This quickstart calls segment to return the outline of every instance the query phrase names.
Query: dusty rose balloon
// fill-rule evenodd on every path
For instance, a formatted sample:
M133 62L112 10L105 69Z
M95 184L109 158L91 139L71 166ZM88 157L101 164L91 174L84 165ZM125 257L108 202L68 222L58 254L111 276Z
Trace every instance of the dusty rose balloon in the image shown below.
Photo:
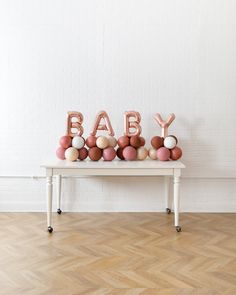
M123 148L121 148L119 147L116 152L117 153L117 157L121 160L124 160L123 152Z
M130 144L130 140L128 136L122 136L118 139L118 143L119 147L123 148L129 145Z
M80 149L79 150L79 159L82 161L86 159L88 155L88 150L84 147Z
M89 158L93 161L97 161L101 159L102 155L102 150L97 147L91 147L93 148L89 149L88 154Z
M141 145L141 140L139 136L131 136L130 139L130 145L136 148L139 148Z
M169 149L165 148L166 147L162 147L158 149L157 152L157 158L161 161L168 161L170 157L170 153Z
M144 147L139 147L137 150L137 159L140 160L145 160L147 158L148 154L148 150Z
M144 137L140 137L141 145L142 146L146 145L145 144L145 140Z
M73 147L68 147L70 148L66 149L65 154L65 158L70 161L76 161L78 159L79 153L77 149Z
M116 152L114 148L113 147L109 147L103 150L103 157L105 161L112 161L116 156Z
M126 146L128 147L125 147L123 151L123 155L125 159L126 160L131 161L136 160L137 156L137 152L135 148L131 146Z
M177 160L181 158L182 156L182 152L181 148L180 148L176 146L176 147L171 150L170 151L170 158L173 160Z
M156 149L152 147L152 148L149 149L149 157L153 160L157 160L157 150Z
M164 139L162 137L158 136L154 136L151 140L151 144L153 148L158 149L159 149L159 148L164 146Z
M62 147L59 147L56 151L56 155L59 159L64 160L65 158L65 150L67 150Z
M96 136L91 136L93 135L89 136L86 140L86 145L90 148L95 147L96 146L96 142L97 138Z
M70 146L71 148L72 142L72 138L69 136L63 136L61 137L59 143L60 141L60 146L64 148L65 149L69 148Z

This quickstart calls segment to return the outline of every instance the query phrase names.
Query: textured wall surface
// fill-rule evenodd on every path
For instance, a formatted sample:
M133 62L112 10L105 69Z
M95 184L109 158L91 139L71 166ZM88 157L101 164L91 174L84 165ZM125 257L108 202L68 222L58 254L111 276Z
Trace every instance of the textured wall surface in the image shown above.
M177 118L171 127L170 132L178 136L184 151L183 160L186 164L182 189L182 209L186 211L229 211L236 210L235 197L236 160L235 156L236 140L236 83L236 20L235 16L236 2L232 0L202 1L194 0L174 1L108 0L90 1L2 0L0 4L0 129L1 133L0 148L0 210L44 210L44 185L42 179L19 178L19 176L42 176L43 172L39 166L48 159L54 159L58 140L65 130L65 115L68 110L81 111L84 115L85 137L90 131L96 112L104 108L109 114L117 137L122 134L122 115L125 110L138 110L142 116L143 135L148 139L161 131L151 117L158 111L166 116L171 112L175 113ZM134 179L81 179L75 180L67 180L65 186L65 199L68 210L97 211L153 211L162 209L162 186L159 180L143 178L141 182L142 186Z

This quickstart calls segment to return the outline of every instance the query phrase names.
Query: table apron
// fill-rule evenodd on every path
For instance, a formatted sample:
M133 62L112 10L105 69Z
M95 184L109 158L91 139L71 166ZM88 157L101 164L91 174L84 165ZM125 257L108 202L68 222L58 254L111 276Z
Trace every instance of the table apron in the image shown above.
M167 176L174 175L176 171L181 169L174 169L166 168L154 169L156 168L150 169L151 168L144 169L146 168L137 169L139 168L123 169L113 169L109 168L95 169L90 168L88 169L83 168L81 169L59 168L46 168L47 172L46 175L49 176L57 175L70 176Z

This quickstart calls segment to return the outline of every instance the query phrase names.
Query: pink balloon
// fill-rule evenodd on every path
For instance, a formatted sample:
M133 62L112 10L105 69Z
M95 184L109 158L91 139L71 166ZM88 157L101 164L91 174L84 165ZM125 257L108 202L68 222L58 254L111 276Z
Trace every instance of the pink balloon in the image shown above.
M97 146L96 145L96 143L97 137L90 135L92 136L89 136L86 140L86 145L90 148Z
M65 158L65 153L66 149L62 147L59 147L56 151L56 155L59 159L64 160Z
M110 136L114 136L114 131L111 125L111 123L108 114L104 111L100 111L97 115L95 119L94 125L93 126L92 131L89 135L96 136L97 131L100 130L108 131L108 133ZM104 120L105 122L105 124L101 124L101 120Z
M83 117L82 113L74 111L69 111L67 114L67 135L71 136L72 137L77 136L75 135L82 136L84 131L84 130L82 126L83 121ZM77 131L75 132L71 129L76 129ZM76 119L76 123L75 121L72 121Z
M157 152L157 158L161 161L168 161L170 157L170 153L169 149L165 148L166 147L162 147L158 149Z
M123 151L123 156L125 159L126 160L131 161L136 160L137 156L137 152L135 148L131 146L128 146L124 148Z
M142 130L140 124L141 120L141 116L139 112L133 111L126 111L124 114L124 135L131 137L131 136L140 135ZM131 132L131 128L135 129L135 131ZM134 120L130 120L130 118L134 118Z
M105 148L103 151L103 157L105 161L112 161L116 156L116 152L114 148L112 147L107 147L109 148Z
M175 119L175 115L172 113L171 113L166 121L164 121L159 113L157 113L154 117L154 118L159 125L160 125L161 129L161 137L165 138L168 134L168 129L170 125L174 120Z
M72 138L69 136L66 135L61 137L59 142L61 147L65 148L66 149L70 147L71 147L72 143Z

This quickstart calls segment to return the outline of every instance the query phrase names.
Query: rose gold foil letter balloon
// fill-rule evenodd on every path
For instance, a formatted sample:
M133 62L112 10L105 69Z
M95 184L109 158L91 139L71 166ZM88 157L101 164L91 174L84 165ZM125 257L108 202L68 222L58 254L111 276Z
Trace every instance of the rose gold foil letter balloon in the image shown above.
M164 121L159 113L157 113L154 117L154 118L159 125L160 125L161 129L161 137L165 138L168 134L168 128L173 121L174 121L175 117L176 116L172 113L171 113L166 121Z
M140 134L142 130L140 124L141 120L141 116L139 112L133 111L126 111L124 114L124 135L131 137L132 136L136 136L140 135ZM135 129L133 132L129 129ZM131 119L132 118L134 119Z
M97 115L93 126L92 132L89 134L92 136L96 136L97 131L100 130L108 131L108 133L110 136L114 136L114 132L112 127L111 124L108 114L104 111L100 111ZM101 121L104 120L104 122L102 125Z
M67 135L72 137L77 136L82 136L84 130L83 129L82 125L83 121L83 117L82 113L74 111L69 111L67 114ZM76 130L74 133L73 129L77 129Z

